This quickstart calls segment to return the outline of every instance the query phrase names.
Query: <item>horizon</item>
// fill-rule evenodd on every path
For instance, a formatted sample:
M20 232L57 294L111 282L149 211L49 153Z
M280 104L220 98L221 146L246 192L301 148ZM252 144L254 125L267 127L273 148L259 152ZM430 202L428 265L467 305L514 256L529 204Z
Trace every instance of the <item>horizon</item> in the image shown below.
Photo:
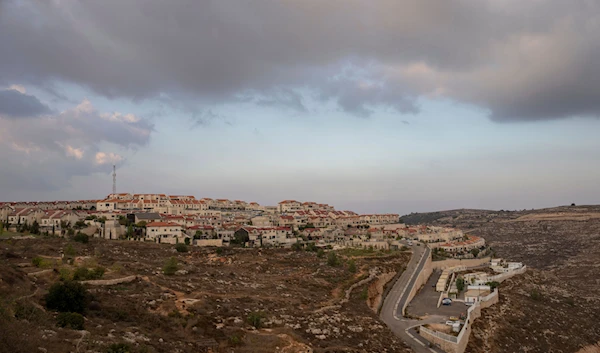
M600 73L594 59L600 56L600 5L586 1L447 1L306 2L172 2L131 0L98 2L7 0L0 2L0 46L4 49L0 72L0 199L20 201L93 199L111 192L113 163L117 165L117 190L158 190L162 193L238 199L272 205L284 199L314 200L361 213L406 213L458 209L514 210L600 203L600 165L597 152L600 148Z

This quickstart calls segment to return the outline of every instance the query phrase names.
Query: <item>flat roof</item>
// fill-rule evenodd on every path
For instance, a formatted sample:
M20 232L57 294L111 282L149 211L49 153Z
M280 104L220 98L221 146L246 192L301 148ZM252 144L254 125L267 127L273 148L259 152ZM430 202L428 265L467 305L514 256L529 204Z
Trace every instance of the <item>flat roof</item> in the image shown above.
M490 294L491 292L488 290L481 290L475 289L471 289L466 292L465 293L465 297L469 297L486 296Z

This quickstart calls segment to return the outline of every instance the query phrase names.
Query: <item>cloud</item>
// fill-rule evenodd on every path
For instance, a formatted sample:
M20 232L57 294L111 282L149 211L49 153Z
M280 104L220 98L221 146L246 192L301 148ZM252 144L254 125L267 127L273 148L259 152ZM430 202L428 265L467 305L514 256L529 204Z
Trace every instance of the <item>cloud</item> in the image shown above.
M0 90L0 116L5 116L11 118L20 118L38 116L44 114L50 113L50 109L42 103L34 96L25 94L25 90L23 86L13 85L8 89Z
M113 153L98 152L95 156L95 163L99 165L110 164L112 165L117 164L123 161L123 157L117 154Z
M360 116L369 116L379 106L407 113L418 112L417 98L422 97L451 99L488 109L494 121L538 120L600 115L600 71L595 68L600 52L600 5L597 1L435 0L323 1L319 0L287 1L263 0L232 2L187 0L174 2L137 0L107 2L47 1L5 1L0 15L0 45L3 49L0 71L2 79L49 86L56 81L75 83L110 98L157 99L167 92L174 100L192 102L206 109L213 105L234 101L251 91L257 105L284 106L302 112L305 105L299 91L310 92L320 99L333 102L343 111Z
M110 172L108 165L125 163L126 158L122 153L147 145L154 130L153 125L143 118L135 115L116 112L99 112L87 98L76 106L55 114L19 119L0 118L0 159L5 164L0 172L3 188L15 190L27 189L44 191L57 190L67 185L73 176L85 176L100 172Z

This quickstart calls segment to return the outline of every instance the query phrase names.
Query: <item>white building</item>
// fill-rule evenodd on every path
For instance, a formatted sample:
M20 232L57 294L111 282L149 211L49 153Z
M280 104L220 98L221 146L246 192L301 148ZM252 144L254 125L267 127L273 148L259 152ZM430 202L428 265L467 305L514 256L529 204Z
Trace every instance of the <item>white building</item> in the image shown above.
M175 244L180 242L184 242L186 237L182 231L182 226L176 223L168 222L153 222L146 225L146 240L153 241L158 243L162 243Z

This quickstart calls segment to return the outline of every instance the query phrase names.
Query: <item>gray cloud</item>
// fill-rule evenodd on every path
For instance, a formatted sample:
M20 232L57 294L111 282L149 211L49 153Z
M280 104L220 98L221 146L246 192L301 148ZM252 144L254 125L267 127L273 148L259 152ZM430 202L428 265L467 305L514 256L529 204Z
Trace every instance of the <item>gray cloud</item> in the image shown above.
M383 106L409 113L419 111L415 101L418 97L448 98L487 108L495 121L535 120L600 115L600 71L595 69L600 52L600 5L597 1L577 0L569 1L471 0L287 1L263 0L236 2L190 0L173 2L140 0L72 2L23 0L3 3L0 13L0 45L3 49L0 74L5 80L42 84L58 80L80 84L108 97L127 97L133 99L153 99L166 92L175 99L191 100L198 104L215 104L232 101L249 91L255 92L259 105L285 105L302 112L303 101L292 94L281 94L299 89L313 92L320 99L336 102L342 110L361 116L368 116L374 107Z
M73 176L85 176L98 172L108 172L112 164L121 165L126 162L126 157L121 154L147 144L154 129L153 125L146 120L131 114L123 114L118 112L106 113L97 111L87 99L76 106L59 113L24 119L12 119L0 117L0 159L5 164L0 173L1 187L10 190L23 190L48 191L57 190L67 185Z
M25 94L13 89L6 89L4 90L0 90L0 116L6 116L12 118L19 118L35 116L51 112L49 108L38 100L35 96Z

